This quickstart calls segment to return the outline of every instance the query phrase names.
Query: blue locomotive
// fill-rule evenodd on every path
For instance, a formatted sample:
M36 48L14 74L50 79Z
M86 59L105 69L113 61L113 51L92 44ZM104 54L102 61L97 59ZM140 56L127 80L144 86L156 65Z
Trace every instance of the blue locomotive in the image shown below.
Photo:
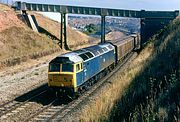
M140 43L140 39L139 36L134 34L125 38L120 40L116 40L109 42L92 46L78 50L67 53L59 56L55 58L49 63L48 80L48 86L54 90L59 94L65 96L73 96L81 92L90 86L105 74L110 71L127 55L132 51L135 49L139 48Z

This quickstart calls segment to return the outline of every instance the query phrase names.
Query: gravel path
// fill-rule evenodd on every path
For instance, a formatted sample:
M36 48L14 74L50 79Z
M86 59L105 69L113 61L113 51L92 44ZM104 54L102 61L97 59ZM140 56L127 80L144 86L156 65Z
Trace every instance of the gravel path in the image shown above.
M25 93L47 82L47 78L48 66L49 61L56 56L59 55L59 52L52 55L46 56L39 59L33 60L29 60L28 62L24 62L20 65L17 65L13 67L7 67L7 68L0 71L0 105L5 102Z
M3 102L14 97L19 95L25 92L28 92L25 90L30 90L35 87L40 85L41 84L45 83L41 81L45 81L43 80L47 79L47 63L43 64L39 65L41 66L31 68L31 69L26 70L23 72L16 73L12 75L12 74L7 75L5 76L1 76L0 79L0 101Z

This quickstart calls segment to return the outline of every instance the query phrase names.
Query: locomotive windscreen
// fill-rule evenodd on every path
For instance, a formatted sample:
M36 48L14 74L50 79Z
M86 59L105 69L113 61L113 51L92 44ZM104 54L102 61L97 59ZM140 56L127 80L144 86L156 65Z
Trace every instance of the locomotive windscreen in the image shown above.
M71 64L62 64L62 72L73 72L73 65Z
M52 72L60 72L60 64L58 63L50 63L49 67L49 71Z

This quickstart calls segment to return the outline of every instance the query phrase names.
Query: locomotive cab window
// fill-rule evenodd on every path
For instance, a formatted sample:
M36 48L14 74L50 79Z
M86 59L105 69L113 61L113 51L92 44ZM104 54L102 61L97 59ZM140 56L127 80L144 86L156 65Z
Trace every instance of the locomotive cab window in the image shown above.
M50 63L49 67L49 71L52 72L60 72L60 64L58 63Z
M62 72L73 72L73 65L69 63L65 63L67 64L62 64Z
M76 67L76 72L80 71L81 69L80 64L77 64Z
M76 66L76 72L78 72L83 69L82 63L78 64Z

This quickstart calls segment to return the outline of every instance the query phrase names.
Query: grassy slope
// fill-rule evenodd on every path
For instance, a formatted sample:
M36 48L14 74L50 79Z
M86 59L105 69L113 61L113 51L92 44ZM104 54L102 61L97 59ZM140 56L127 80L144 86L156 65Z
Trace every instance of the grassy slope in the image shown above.
M9 7L5 5L1 4L0 5L0 57L1 61L5 62L7 59L11 61L18 57L29 56L26 58L33 57L30 55L34 55L34 53L40 53L45 52L45 53L39 55L43 56L43 54L47 54L46 52L59 49L59 47L53 39L52 36L56 38L55 39L59 38L59 36L60 24L45 17L41 15L33 13L34 14L35 14L40 25L43 33L37 33L33 31L19 19L18 18L16 13ZM68 28L68 44L72 45L70 47L75 46L86 43L93 38L91 38L86 35L79 32L72 30L69 26Z
M180 19L176 19L174 22L163 31L155 36L140 53L137 58L131 62L128 66L123 72L115 74L113 79L113 83L109 85L109 87L100 92L99 95L84 108L79 112L81 113L80 120L85 121L140 121L140 120L145 121L149 120L164 121L177 120L178 116L180 95L179 97L179 87L180 85L178 80L179 76L180 57Z
M51 34L58 38L60 37L60 23L57 22L49 19L46 17L40 14L36 13L37 14L33 13L31 14L34 14L37 20L42 32L47 33L44 30L44 29L48 31ZM67 37L68 43L70 46L71 47L86 43L87 43L92 40L96 40L95 38L89 37L89 36L78 31L74 30L68 26L67 27Z
M0 39L3 44L2 49L1 47L0 55L1 59L3 59L26 55L31 54L35 52L45 51L48 50L57 48L59 47L55 44L53 44L52 40L49 39L45 36L41 35L37 33L34 33L32 30L19 27L13 26L1 32Z
M115 31L113 32L111 32L106 35L106 40L115 40L123 37L126 36L123 32Z
M0 4L0 9L1 7L0 11L5 11L10 10L12 9L8 6L3 4Z
M27 55L29 55L35 52L39 52L46 51L57 48L60 48L55 44L53 43L51 39L49 39L46 35L42 34L36 33L29 28L22 22L18 18L16 15L16 13L10 8L4 5L0 5L0 9L3 11L0 11L0 48L1 46L0 52L0 56L1 60L16 57Z
M130 121L178 121L178 116L180 97L180 85L178 80L180 72L180 37L180 19L177 19L170 25L164 30L155 36L151 41L149 45L154 49L149 59L146 63L140 74L137 75L133 80L127 91L119 101L116 106L112 113L113 113L110 120L123 121L123 120Z

